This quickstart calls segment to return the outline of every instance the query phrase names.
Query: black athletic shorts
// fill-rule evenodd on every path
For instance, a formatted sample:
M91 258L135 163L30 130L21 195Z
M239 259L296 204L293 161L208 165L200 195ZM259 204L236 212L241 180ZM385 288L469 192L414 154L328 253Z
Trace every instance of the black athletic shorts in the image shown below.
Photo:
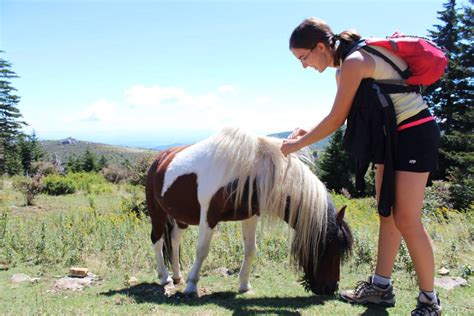
M430 172L438 170L438 150L440 142L440 131L438 125L435 120L431 120L397 131L397 156L394 163L394 169L399 171L422 172ZM424 109L416 115L405 120L398 125L399 128L409 123L431 118L431 114L428 109Z

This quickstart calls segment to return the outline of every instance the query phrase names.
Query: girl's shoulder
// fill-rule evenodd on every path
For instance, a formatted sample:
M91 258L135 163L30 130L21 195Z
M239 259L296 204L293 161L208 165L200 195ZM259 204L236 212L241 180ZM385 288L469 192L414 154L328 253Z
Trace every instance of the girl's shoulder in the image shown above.
M375 62L373 58L368 54L359 50L357 50L348 55L341 65L341 71L340 69L341 74L347 72L351 72L356 71L361 73L363 78L367 78L371 77L375 69Z

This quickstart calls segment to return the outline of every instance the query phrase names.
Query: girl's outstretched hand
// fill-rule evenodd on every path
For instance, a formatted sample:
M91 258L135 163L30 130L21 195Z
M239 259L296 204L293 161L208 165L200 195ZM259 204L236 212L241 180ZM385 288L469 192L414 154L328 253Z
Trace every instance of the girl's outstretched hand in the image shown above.
M306 130L299 128L297 128L292 131L292 132L288 137L288 139L296 139L305 135L307 132Z
M300 144L299 139L284 139L280 149L282 153L286 156L301 149L301 145Z

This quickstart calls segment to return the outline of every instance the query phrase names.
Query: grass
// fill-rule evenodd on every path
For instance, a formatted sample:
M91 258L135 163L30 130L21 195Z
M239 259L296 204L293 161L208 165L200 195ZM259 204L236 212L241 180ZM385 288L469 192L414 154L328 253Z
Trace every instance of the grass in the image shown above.
M328 315L407 315L414 306L418 288L413 277L413 268L405 247L397 258L393 277L397 291L397 306L386 309L371 306L353 306L342 302L335 297L318 297L304 291L298 282L299 275L288 266L286 225L277 225L271 230L258 229L258 254L251 276L251 280L255 293L250 295L238 294L238 271L243 255L239 223L222 223L213 238L210 254L204 264L199 285L200 297L194 299L184 298L178 295L166 296L163 288L156 283L154 256L149 239L150 224L148 218L138 218L123 208L122 199L129 198L132 190L126 186L113 186L112 191L92 196L82 191L71 195L57 196L38 195L35 206L25 208L23 197L11 188L8 178L0 193L0 264L7 267L0 271L0 314L11 315L50 314L67 314L166 315L170 314L215 315L242 314ZM452 276L461 276L473 263L474 222L471 215L449 212L449 221L435 214L427 214L423 219L435 245L436 268L449 267ZM342 270L340 289L352 288L358 280L364 280L373 271L378 226L373 199L348 200L341 195L334 195L336 206L349 205L346 215L355 235L354 255ZM69 266L85 266L100 278L96 284L79 292L50 292L51 288L58 277L66 276ZM447 315L463 315L474 314L473 287L462 287L449 291L438 288ZM197 229L191 228L185 233L182 245L183 271L185 276L193 261ZM13 284L9 279L18 272L41 278L40 282ZM232 273L225 277L215 270L222 266ZM138 284L129 287L126 281L132 276L138 278ZM184 291L184 285L179 285L174 291Z

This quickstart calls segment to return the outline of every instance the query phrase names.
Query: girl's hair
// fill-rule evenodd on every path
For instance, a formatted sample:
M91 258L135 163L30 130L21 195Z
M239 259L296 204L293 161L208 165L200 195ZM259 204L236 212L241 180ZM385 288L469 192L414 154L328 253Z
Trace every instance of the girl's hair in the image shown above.
M337 35L333 33L333 32L329 26L325 21L312 17L304 20L294 30L290 37L289 44L289 48L300 48L309 49L313 48L316 44L321 42L334 51L334 65L339 66L341 62L342 54L355 42L361 39L361 37L356 30L346 30ZM338 45L335 44L339 41Z

